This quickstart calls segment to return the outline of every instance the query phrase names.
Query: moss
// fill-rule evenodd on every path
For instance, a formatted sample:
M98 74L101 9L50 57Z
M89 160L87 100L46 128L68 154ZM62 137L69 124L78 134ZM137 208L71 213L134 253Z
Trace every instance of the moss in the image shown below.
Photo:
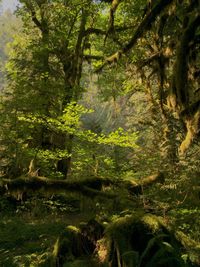
M118 235L119 237L119 238L124 235L126 235L130 232L130 228L129 228L132 224L134 220L134 217L131 215L126 215L125 217L119 218L117 219L107 227L106 231L106 235L111 237L112 238L117 239Z
M170 110L175 111L177 111L177 97L175 93L176 92L172 92L168 95L167 100L167 106Z
M52 266L63 266L63 265L66 261L70 261L74 260L75 256L76 256L75 253L81 255L80 249L79 246L80 233L79 229L73 226L68 226L63 232L60 236L56 241L54 245L54 247L52 255Z
M156 233L154 232L159 231L162 226L161 220L159 217L149 214L143 214L143 212L139 212L132 215L127 215L123 217L119 218L109 225L106 230L106 234L112 238L118 239L118 237L121 238L121 236L126 236L124 237L130 236L132 230L133 231L135 227L135 226L139 224L144 226L148 228L151 232Z
M97 242L97 257L99 262L101 263L105 263L108 257L108 249L109 245L108 241L105 237L103 238Z
M183 155L192 143L197 134L198 134L199 130L200 112L200 111L197 111L194 115L193 117L188 118L185 120L187 131L187 133L184 140L182 142L179 149L179 154L182 155Z
M66 231L70 233L70 232L78 234L79 232L80 234L80 229L74 226L70 225L71 226L67 226Z
M58 255L59 249L59 239L57 239L54 245L53 252L52 254L54 258L55 257Z
M176 238L180 241L185 248L191 248L191 247L198 250L199 252L199 256L200 254L200 243L197 242L186 235L181 231L176 231L175 234Z
M188 75L188 63L190 48L190 43L191 41L194 37L196 31L199 26L200 22L200 16L196 16L193 20L188 26L183 33L182 37L180 41L180 44L177 50L177 56L174 68L174 85L176 89L176 94L178 98L179 106L180 104L181 109L183 109L188 106L189 102L189 96Z
M103 242L108 246L107 249L108 253L107 260L111 267L120 266L135 266L139 263L139 266L147 266L149 261L153 262L151 266L173 266L169 264L176 261L176 265L172 265L175 266L182 266L183 260L182 262L180 250L184 248L176 237L175 237L173 232L168 229L163 222L162 218L154 215L148 214L137 213L132 215L127 216L118 219L112 223L107 227L106 233L106 237L109 242ZM161 261L165 261L164 265L159 265Z
M152 215L148 214L149 215L145 215L142 219L142 222L148 226L154 234L157 230L158 232L161 227L161 225L157 217L157 216Z
M0 184L0 188L14 196L18 199L22 198L24 192L29 193L34 193L35 191L43 193L46 195L51 194L56 194L54 193L60 194L66 192L78 192L88 197L92 198L96 196L101 196L105 198L112 199L116 197L116 195L108 192L101 191L102 186L105 185L113 184L113 181L110 179L104 179L97 177L90 177L85 179L79 180L73 180L69 181L63 180L51 179L44 177L36 177L22 176L15 179L3 179Z

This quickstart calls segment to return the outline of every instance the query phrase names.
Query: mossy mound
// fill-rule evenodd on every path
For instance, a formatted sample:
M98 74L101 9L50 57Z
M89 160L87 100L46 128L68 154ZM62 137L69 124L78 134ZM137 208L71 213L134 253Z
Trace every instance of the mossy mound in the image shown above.
M109 267L121 267L119 266L131 267L135 266L140 267L172 267L193 266L188 262L183 260L184 250L183 246L176 238L174 233L164 225L161 218L153 215L147 214L143 215L139 213L134 215L129 215L118 219L107 227L105 235L105 246L107 246L107 256L105 260L109 263Z

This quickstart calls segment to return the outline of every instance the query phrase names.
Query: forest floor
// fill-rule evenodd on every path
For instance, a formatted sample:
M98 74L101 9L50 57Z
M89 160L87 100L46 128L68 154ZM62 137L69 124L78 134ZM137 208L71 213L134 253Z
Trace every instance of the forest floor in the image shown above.
M45 196L39 195L34 195L23 201L18 201L11 196L0 197L0 267L49 267L47 262L53 251L57 239L66 229L69 224L78 227L82 224L86 223L91 219L96 219L105 222L109 216L113 220L120 217L126 216L127 212L131 214L139 210L141 214L148 212L155 214L156 210L146 211L142 207L142 202L133 201L127 201L120 203L115 203L110 200L103 201L102 199L94 198L88 198L78 194L69 194ZM176 225L176 230L182 230L194 238L192 234L194 231L197 240L200 240L196 235L199 231L195 227L199 226L199 213L182 213L188 210L183 209L179 213L175 209L170 211L171 216L166 217L169 221L172 219L171 225ZM94 263L90 263L89 257L84 265L84 259L78 259L66 266L68 267L94 267ZM194 242L188 247L194 258L198 258L195 262L199 259L198 252L195 252L194 248L196 244ZM163 217L162 212L157 211L156 215ZM179 223L175 222L175 215L178 216ZM190 227L193 220L194 228ZM200 247L197 248L199 252Z
M54 245L57 239L64 230L68 224L77 226L82 222L86 222L94 215L90 212L85 213L85 210L80 210L79 201L75 199L68 199L64 202L61 198L56 200L49 198L48 200L40 199L36 199L22 203L20 203L16 206L10 203L6 200L1 200L0 221L0 267L28 267L47 266L42 264L48 257L52 253Z

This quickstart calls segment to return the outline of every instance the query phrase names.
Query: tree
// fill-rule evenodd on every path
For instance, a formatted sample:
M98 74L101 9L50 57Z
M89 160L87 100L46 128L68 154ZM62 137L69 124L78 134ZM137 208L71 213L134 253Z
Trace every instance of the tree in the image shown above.
M79 118L84 111L77 104L85 88L80 84L84 60L99 59L97 50L92 54L89 36L95 31L93 24L103 23L106 20L100 16L98 12L98 8L104 8L104 4L88 1L84 4L80 1L68 3L57 1L51 3L47 1L22 1L25 5L18 11L24 22L24 31L14 41L7 68L9 82L7 93L9 92L9 97L5 97L3 111L11 112L14 116L4 117L4 123L7 130L9 125L14 126L13 135L14 140L10 148L14 145L11 151L11 159L14 151L14 161L17 165L13 173L18 169L18 173L23 172L27 169L28 163L34 158L41 158L38 166L44 175L48 174L48 169L60 172L66 178L70 171L71 167L71 159L74 136L80 135L75 133L77 126L73 119ZM105 137L99 137L98 142L108 143L113 141L105 141ZM120 129L118 136L121 135L122 140L124 135ZM3 136L8 136L5 131ZM117 138L113 134L112 139ZM67 119L69 123L65 123Z
M12 102L12 109L16 109L17 114L31 112L35 114L37 113L54 118L61 115L66 105L73 101L77 101L81 93L80 80L83 57L81 60L80 55L84 48L84 40L83 31L86 23L87 4L91 1L80 7L78 1L75 3L69 2L68 4L59 2L49 3L46 1L22 1L25 7L20 11L26 26L23 36L15 40L13 52L8 68L12 82L13 88L14 99L16 106ZM49 149L56 147L60 149L67 149L69 155L71 154L73 136L69 134L57 134L50 131L44 125L36 130L34 129L30 135L32 142L31 146ZM71 155L64 158L60 160L60 169L66 177L70 167ZM55 77L59 77L58 81ZM79 33L76 32L80 29Z
M151 78L157 76L158 84L158 91L161 111L165 117L171 110L177 114L184 122L187 129L187 133L185 138L180 145L180 153L184 153L191 143L198 131L197 122L199 121L198 116L198 97L194 96L198 91L198 85L196 73L198 73L199 67L197 62L199 55L198 50L199 44L198 40L199 26L199 5L198 1L181 2L169 1L154 1L150 7L146 6L144 16L136 26L137 28L132 37L128 40L126 45L122 46L113 56L107 58L104 63L99 69L101 69L106 65L118 60L121 56L137 49L138 45L144 44L144 49L139 48L140 51L149 55L144 57L144 61L141 65L141 59L138 63L140 70L146 68L145 75L147 81ZM174 23L174 27L170 26Z

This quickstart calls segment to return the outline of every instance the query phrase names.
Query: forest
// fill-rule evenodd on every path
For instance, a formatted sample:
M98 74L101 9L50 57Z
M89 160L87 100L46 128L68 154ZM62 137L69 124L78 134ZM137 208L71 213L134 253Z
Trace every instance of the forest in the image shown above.
M0 13L0 267L187 267L200 267L200 63L200 0L19 0L19 5L14 13L8 10Z

